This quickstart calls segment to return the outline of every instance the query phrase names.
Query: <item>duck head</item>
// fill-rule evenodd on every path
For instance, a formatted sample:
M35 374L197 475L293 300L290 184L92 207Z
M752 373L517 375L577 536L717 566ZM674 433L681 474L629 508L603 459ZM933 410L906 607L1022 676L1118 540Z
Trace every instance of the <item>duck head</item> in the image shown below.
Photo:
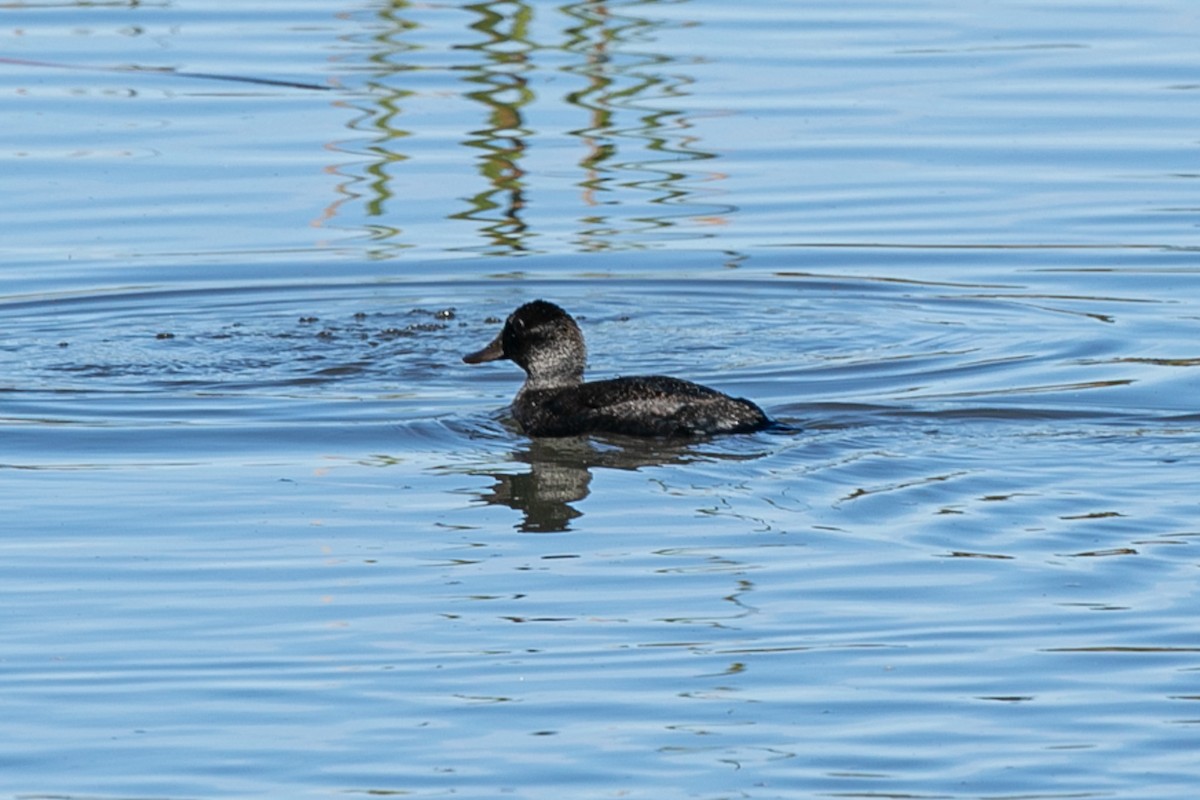
M581 331L573 318L559 306L543 300L535 300L521 306L508 317L501 331L492 342L482 349L462 357L465 363L474 364L505 359L512 360L527 373L527 388L547 388L574 385L582 381L586 358L586 349Z

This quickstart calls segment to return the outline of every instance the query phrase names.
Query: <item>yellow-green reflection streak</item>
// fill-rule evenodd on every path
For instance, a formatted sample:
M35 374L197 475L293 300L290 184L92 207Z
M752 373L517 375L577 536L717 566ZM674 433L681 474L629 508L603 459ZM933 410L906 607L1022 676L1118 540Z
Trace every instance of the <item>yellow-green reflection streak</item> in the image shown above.
M666 56L634 50L655 38L666 23L630 14L627 6L615 15L605 0L587 0L561 8L576 23L567 29L568 39L565 49L582 57L582 62L566 70L587 79L585 88L566 95L565 102L588 111L590 124L572 132L586 144L587 153L580 163L586 177L580 182L586 205L620 207L623 203L600 199L600 195L632 190L629 207L685 206L677 211L657 210L653 214L584 215L575 243L582 250L593 251L647 246L647 234L667 231L685 220L701 219L696 209L689 207L700 191L695 184L719 176L699 175L685 167L692 162L716 157L700 148L690 118L679 108L663 108L663 101L686 98L692 78L666 71L677 66ZM733 208L724 206L704 210L705 225L722 220ZM621 125L622 112L633 112L637 125ZM657 2L642 3L651 9Z
M509 0L431 7L397 0L378 12L379 24L364 41L368 53L359 68L368 73L368 104L352 126L373 136L371 143L357 152L368 157L342 189L347 198L362 198L365 226L384 250L420 245L398 226L397 187L402 171L413 164L429 192L414 184L407 201L420 202L432 197L463 205L434 211L426 206L423 238L461 241L448 249L508 256L535 251L534 240L554 229L573 250L606 251L652 247L672 239L706 236L705 226L722 224L733 207L709 203L719 174L699 171L696 164L716 156L703 150L692 119L685 110L693 79L679 72L681 61L652 51L657 38L688 24L650 17L659 0L617 6L598 0L569 3L537 18L531 3ZM528 165L540 144L539 163L553 153L569 154L573 142L579 148L571 158L578 173L529 173ZM466 152L478 184L445 197L456 176L451 166ZM455 108L449 97L460 101L449 123L449 136L420 128L430 109ZM567 122L535 130L527 120L538 103L544 118ZM469 220L472 234L457 237L437 228ZM404 151L404 142L416 134L425 149Z
M338 188L345 198L326 211L325 218L337 216L337 208L347 200L361 199L367 220L366 226L374 239L388 242L391 248L404 246L399 241L402 231L398 226L377 221L388 212L388 202L393 198L392 179L395 166L410 158L393 144L410 136L412 132L399 124L405 110L405 101L414 96L414 92L389 79L394 75L413 69L404 58L419 47L404 39L420 26L415 22L400 15L411 4L406 0L393 0L377 13L382 24L368 37L369 49L362 69L372 75L365 87L372 98L370 104L356 106L364 113L349 124L352 129L373 131L375 141L365 149L368 161L358 169L361 174L340 170L344 174L350 174L351 178Z
M524 174L519 162L528 148L527 139L531 132L524 125L522 110L535 100L524 73L531 69L530 54L535 48L529 36L533 10L525 3L503 1L471 4L465 7L480 18L468 27L486 36L487 40L461 48L480 53L484 58L480 63L467 68L466 82L479 87L464 94L487 109L487 127L474 131L463 145L481 151L477 164L486 187L467 199L469 208L449 218L480 222L479 232L487 239L486 252L497 254L514 254L528 251L526 240L531 234L521 215L525 202Z

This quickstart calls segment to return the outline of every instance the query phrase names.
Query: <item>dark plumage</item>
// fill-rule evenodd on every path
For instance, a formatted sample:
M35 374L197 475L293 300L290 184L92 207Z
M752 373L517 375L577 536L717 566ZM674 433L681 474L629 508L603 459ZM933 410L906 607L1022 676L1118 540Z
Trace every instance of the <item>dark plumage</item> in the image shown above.
M610 433L640 436L685 436L756 431L773 424L760 408L747 399L734 398L704 386L676 378L661 376L622 377L592 382L582 381L587 354L582 334L574 319L557 305L537 299L522 306L509 316L501 332L486 348L463 357L464 362L472 364L503 359L512 360L525 371L528 378L513 400L512 413L526 434L533 436L567 436L591 433Z

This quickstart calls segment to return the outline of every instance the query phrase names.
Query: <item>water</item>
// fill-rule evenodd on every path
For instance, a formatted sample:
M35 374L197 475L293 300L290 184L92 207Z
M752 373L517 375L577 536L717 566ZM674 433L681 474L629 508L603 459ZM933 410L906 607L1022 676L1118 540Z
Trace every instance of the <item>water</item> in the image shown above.
M295 3L264 11L222 2L4 8L4 241L0 249L0 604L0 796L92 798L307 796L1155 798L1192 796L1199 777L1200 628L1196 625L1199 281L1195 245L1196 9L1180 1L1123 5L709 3L418 5ZM462 365L518 303L551 298L581 318L594 374L674 373L750 398L797 429L693 442L525 439L503 412L521 379L512 364Z

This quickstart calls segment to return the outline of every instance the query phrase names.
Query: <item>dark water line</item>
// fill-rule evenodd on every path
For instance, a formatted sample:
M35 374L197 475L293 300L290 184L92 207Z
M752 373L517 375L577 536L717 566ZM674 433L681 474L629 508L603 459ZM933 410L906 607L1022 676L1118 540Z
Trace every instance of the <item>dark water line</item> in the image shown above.
M318 91L328 91L336 87L305 82L218 73L179 71L171 67L115 66L75 65L57 62L0 57L0 63L24 66L81 71L127 73L209 80L226 81Z

